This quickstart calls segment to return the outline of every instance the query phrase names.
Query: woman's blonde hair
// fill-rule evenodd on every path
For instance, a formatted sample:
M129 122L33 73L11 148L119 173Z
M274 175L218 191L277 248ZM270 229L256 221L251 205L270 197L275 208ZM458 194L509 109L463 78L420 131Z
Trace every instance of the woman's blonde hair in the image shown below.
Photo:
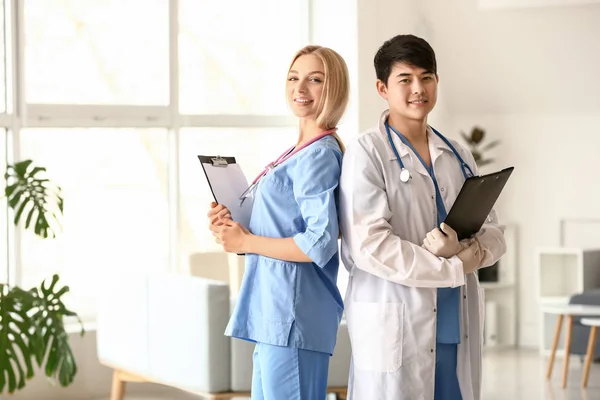
M320 59L324 67L324 74L325 74L323 91L317 111L317 125L322 129L328 130L336 128L346 109L349 99L349 75L347 66L343 58L336 52L330 48L314 45L308 45L301 49L295 54L288 70L289 71L298 58L305 55L315 55ZM342 152L346 151L342 141L335 132L333 135L337 140Z

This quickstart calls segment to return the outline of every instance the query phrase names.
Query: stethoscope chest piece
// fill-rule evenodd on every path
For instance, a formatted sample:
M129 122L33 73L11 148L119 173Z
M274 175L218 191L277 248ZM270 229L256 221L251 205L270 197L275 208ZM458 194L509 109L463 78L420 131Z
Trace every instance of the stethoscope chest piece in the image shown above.
M400 175L400 178L401 182L406 183L412 178L408 169L402 168Z

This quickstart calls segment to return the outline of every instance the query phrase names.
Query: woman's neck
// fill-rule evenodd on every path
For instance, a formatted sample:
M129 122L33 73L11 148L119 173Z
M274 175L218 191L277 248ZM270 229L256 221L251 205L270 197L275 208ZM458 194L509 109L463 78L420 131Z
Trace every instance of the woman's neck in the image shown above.
M299 125L299 134L298 141L296 146L299 146L303 144L308 142L316 137L324 131L323 129L319 128L317 124L315 119L301 118Z

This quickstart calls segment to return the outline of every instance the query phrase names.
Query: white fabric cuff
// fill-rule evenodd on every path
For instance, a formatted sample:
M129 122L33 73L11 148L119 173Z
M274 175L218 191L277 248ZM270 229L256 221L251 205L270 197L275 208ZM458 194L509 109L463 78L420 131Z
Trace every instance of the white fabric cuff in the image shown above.
M465 277L462 260L456 255L448 259L453 268L454 276L454 283L452 287L457 287L465 285Z

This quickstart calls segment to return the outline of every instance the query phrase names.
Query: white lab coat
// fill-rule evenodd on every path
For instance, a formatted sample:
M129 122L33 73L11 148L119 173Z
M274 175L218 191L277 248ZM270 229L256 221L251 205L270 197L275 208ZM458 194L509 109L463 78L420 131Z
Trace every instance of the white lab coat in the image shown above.
M433 181L421 163L393 132L394 143L406 168L410 170L412 178L407 184L400 181L400 167L388 140L384 124L389 112L382 113L378 126L360 135L348 144L343 162L340 186L340 218L342 234L341 258L350 273L345 302L346 316L353 353L349 382L349 400L433 400L435 371L437 287L461 287L461 342L458 347L458 363L457 372L463 400L479 400L481 396L481 361L484 305L483 292L475 274L463 275L461 261L455 256L449 259L438 258L422 247L423 237L438 224ZM428 135L431 159L446 209L450 209L464 181L459 162L453 152L439 137L429 130ZM506 251L503 230L492 211L478 236L485 253L482 265L491 266ZM453 145L475 173L476 168L471 152L452 140Z

